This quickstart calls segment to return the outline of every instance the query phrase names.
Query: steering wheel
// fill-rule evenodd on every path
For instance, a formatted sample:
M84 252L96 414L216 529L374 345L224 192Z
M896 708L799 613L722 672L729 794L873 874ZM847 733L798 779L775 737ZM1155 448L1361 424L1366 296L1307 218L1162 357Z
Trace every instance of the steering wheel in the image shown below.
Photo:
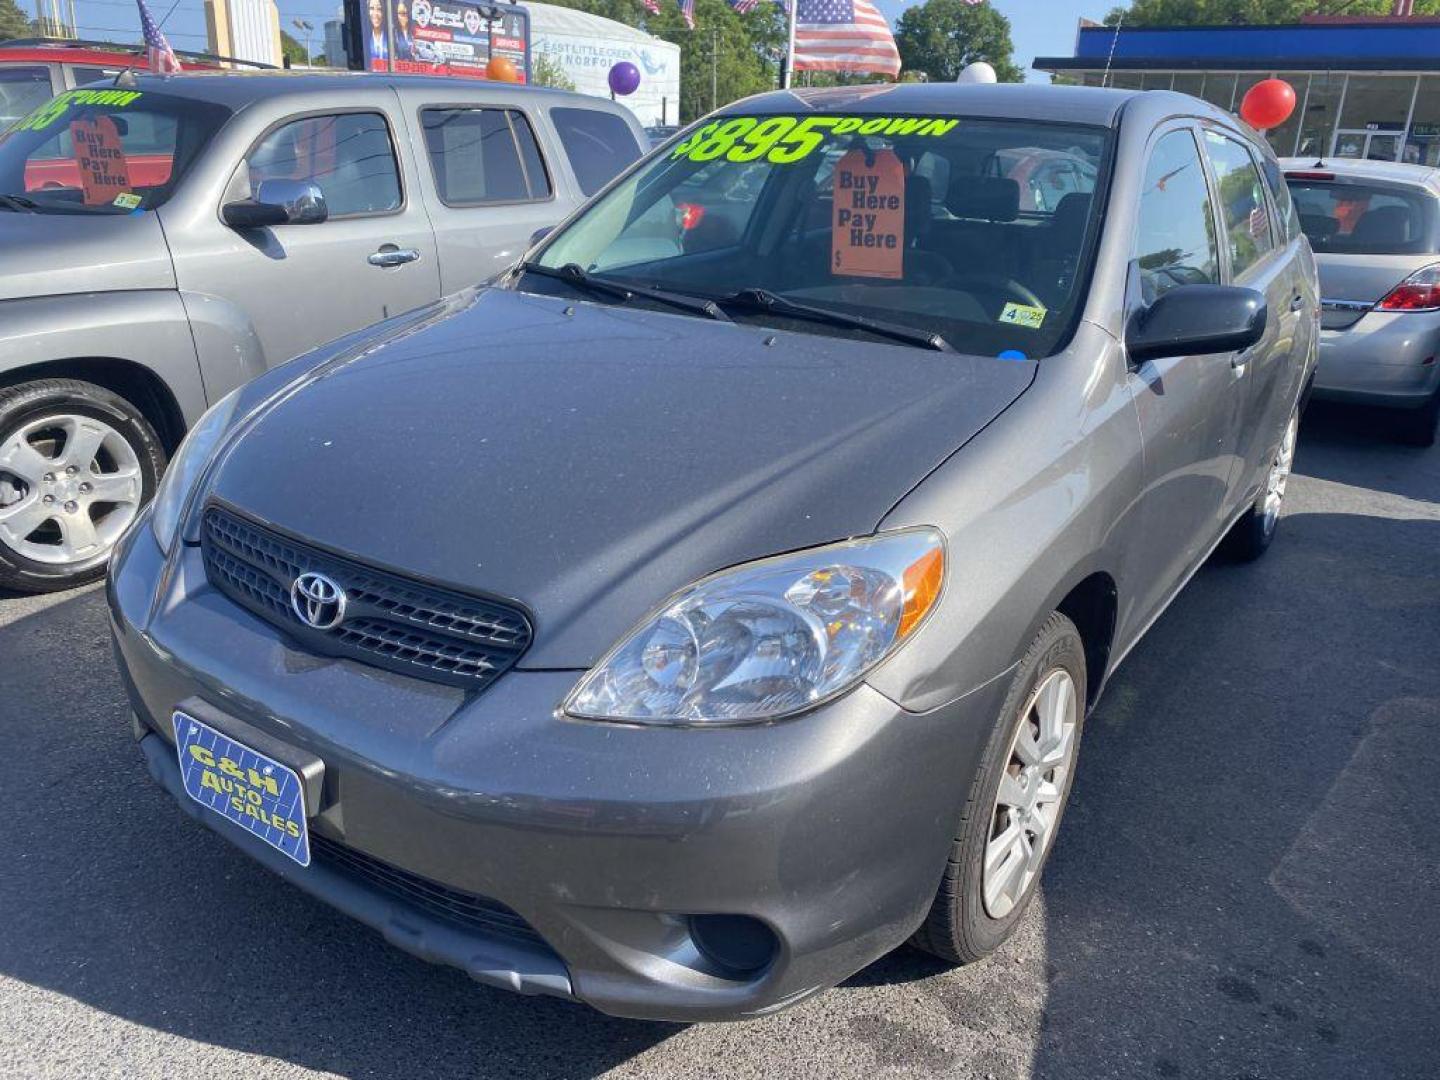
M1029 288L1011 278L1002 278L998 279L976 274L959 274L945 279L939 286L944 288L975 293L1005 293L1009 299L1017 299L1026 305L1044 309L1048 306Z

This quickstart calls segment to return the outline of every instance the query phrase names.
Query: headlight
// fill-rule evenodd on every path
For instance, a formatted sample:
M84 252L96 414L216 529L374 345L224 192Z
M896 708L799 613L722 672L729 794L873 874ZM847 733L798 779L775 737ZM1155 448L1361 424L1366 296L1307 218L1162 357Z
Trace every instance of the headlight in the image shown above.
M937 600L944 577L944 547L939 531L922 527L756 562L709 577L681 591L625 638L571 693L564 710L575 717L644 723L723 724L776 719L811 707L849 689L914 631Z
M172 458L160 483L154 501L151 524L156 539L163 551L171 551L191 490L207 465L234 412L240 391L236 389L223 398L208 410L192 428Z

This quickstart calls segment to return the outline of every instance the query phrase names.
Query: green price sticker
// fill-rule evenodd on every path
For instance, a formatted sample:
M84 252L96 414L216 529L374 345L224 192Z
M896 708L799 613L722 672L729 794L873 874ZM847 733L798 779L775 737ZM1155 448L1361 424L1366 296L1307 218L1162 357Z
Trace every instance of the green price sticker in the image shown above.
M959 124L959 119L938 117L808 116L742 117L711 122L692 133L672 151L671 158L707 162L723 158L731 162L744 163L763 159L775 164L788 164L800 161L820 148L827 138L848 135L907 136L942 137Z
M11 131L44 130L62 120L71 108L88 105L99 105L114 108L126 108L142 96L140 91L115 90L79 89L62 93L44 104L14 125Z

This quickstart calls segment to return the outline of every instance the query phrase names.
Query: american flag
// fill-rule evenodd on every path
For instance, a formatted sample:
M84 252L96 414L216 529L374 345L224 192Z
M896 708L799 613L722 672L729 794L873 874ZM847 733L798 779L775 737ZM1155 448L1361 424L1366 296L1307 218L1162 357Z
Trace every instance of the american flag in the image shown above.
M692 30L695 28L694 10L695 4L695 0L679 0L679 6L685 22L688 28Z
M137 0L146 48L147 64L151 72L161 74L179 74L182 70L180 63L167 40L151 16L144 0Z
M884 73L894 77L898 75L901 62L889 23L869 0L799 0L795 32L795 47L792 59L794 70L807 70Z
M658 15L661 11L659 0L642 0L643 6L648 13Z
M746 14L758 6L759 0L729 0L733 10L740 14Z

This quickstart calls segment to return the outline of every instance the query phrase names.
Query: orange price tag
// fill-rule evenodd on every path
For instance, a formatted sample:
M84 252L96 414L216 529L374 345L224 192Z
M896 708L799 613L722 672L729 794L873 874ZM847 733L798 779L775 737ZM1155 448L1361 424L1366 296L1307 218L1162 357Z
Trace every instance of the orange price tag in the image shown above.
M832 273L838 275L898 279L903 276L905 179L904 165L892 150L884 149L867 154L862 148L846 152L836 165L834 175L832 238Z
M72 121L69 126L74 146L73 152L80 176L84 204L89 205L110 205L116 196L130 190L128 167L118 128L109 116L98 116L92 119Z

